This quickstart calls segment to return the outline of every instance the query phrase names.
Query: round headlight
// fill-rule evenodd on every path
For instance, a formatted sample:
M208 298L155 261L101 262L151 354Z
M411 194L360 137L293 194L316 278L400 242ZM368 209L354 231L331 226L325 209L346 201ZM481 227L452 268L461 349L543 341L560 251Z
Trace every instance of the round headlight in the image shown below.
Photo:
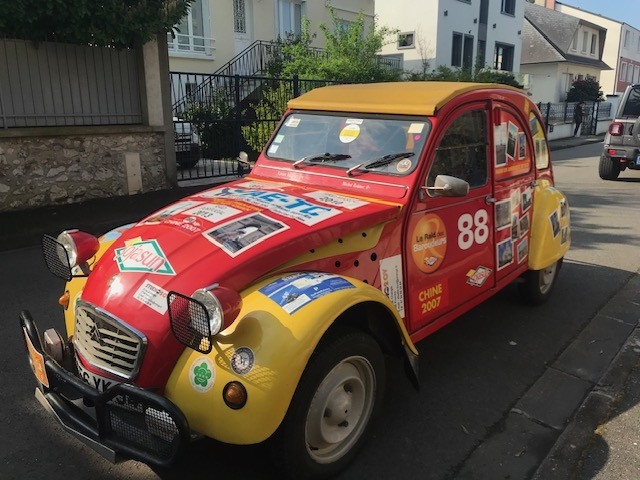
M211 335L216 335L221 330L223 323L223 312L222 307L217 297L212 292L205 289L199 289L194 292L192 298L204 305L209 317L209 324L211 332ZM197 320L194 317L194 313L190 307L190 314L193 320Z
M57 255L64 266L68 262L71 267L77 266L77 251L75 243L70 235L71 231L64 231L58 235L57 240L60 245L57 246Z

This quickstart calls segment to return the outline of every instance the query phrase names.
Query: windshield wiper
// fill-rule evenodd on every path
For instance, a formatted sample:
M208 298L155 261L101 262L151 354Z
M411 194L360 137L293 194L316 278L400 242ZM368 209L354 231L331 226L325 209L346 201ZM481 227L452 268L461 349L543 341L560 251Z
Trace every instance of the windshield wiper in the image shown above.
M351 176L354 171L363 170L369 170L385 166L391 163L396 160L403 158L407 158L415 155L415 153L411 151L407 151L403 152L399 152L385 155L366 164L361 163L351 168L347 171L347 175Z
M379 168L377 167L385 166L400 158L407 158L415 155L415 153L411 151L404 151L406 152L401 152L389 154L383 156L366 164L363 168L368 169Z
M300 159L293 163L293 167L296 167L301 164L306 162L313 163L323 163L326 161L338 161L345 160L351 158L351 155L346 154L332 153L326 153L320 154L307 156Z

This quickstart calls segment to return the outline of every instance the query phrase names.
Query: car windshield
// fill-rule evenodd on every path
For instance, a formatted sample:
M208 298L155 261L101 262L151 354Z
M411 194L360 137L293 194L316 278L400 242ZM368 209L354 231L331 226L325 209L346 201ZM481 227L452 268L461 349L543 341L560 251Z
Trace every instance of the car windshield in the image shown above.
M293 112L283 122L266 149L266 157L290 161L297 169L319 163L353 172L373 172L394 175L406 175L415 169L430 128L430 122L424 118L390 117L385 118L356 115L346 115Z

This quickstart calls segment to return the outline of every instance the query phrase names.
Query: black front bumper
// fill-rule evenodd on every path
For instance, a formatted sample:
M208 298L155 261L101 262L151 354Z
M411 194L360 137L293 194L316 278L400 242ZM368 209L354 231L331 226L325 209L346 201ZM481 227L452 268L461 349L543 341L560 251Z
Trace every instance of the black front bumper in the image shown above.
M117 384L102 393L84 382L61 366L45 352L34 321L27 310L20 313L20 323L25 335L25 341L39 385L35 395L41 403L51 411L67 431L112 462L122 459L135 459L154 466L166 467L174 461L190 440L189 426L185 417L177 406L162 396L129 384Z

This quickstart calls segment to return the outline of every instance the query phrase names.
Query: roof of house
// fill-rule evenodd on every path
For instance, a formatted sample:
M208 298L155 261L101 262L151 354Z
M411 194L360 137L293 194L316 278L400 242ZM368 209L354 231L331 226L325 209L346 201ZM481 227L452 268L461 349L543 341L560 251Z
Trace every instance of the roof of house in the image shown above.
M288 102L289 108L295 109L369 113L420 115L432 116L449 101L464 93L479 90L487 90L487 98L492 91L498 94L508 91L514 91L522 94L522 90L505 85L481 83L457 82L421 82L391 82L364 84L350 84L329 86L314 89Z
M569 52L575 33L581 25L600 30L603 37L607 30L600 26L579 18L534 4L525 3L525 18L523 26L523 37L521 59L521 65L558 62L568 62L586 65L605 70L612 69L600 58L591 58L573 54Z

